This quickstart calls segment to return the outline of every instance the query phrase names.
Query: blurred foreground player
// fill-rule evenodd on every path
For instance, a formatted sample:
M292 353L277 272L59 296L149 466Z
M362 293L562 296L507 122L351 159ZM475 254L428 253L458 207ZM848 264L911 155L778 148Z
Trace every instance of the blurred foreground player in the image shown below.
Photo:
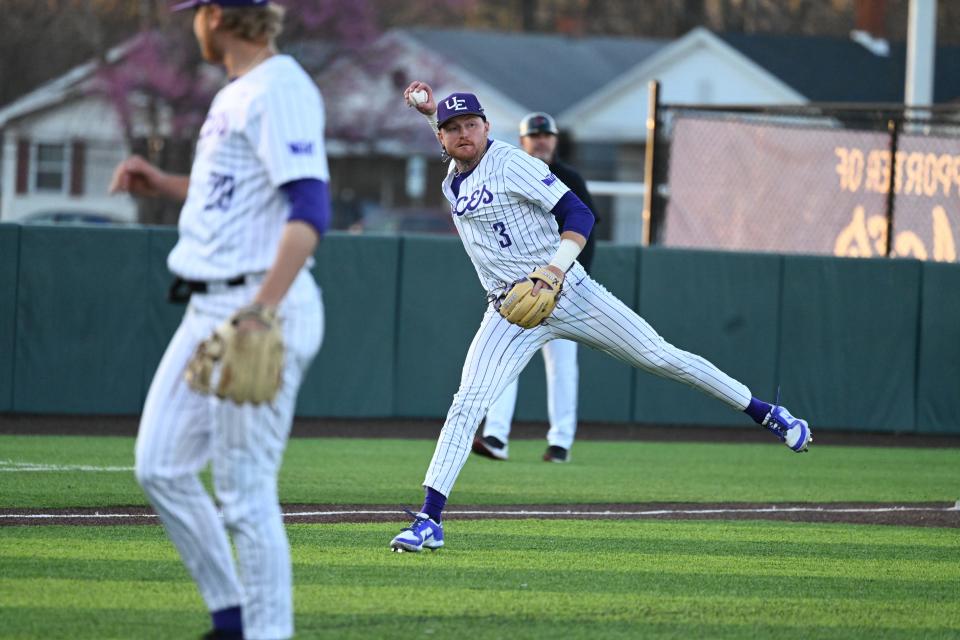
M323 309L319 290L308 270L310 257L329 220L328 169L323 138L324 116L321 96L312 80L291 57L278 54L273 43L282 28L283 9L264 0L195 0L176 5L173 10L194 9L193 28L205 60L225 66L230 81L215 97L202 127L190 176L168 175L135 155L118 165L110 190L183 200L177 243L168 258L168 266L177 278L170 297L190 304L162 359L146 397L136 447L136 476L197 585L212 616L213 628L205 638L283 639L293 636L292 573L289 548L277 494L277 479L301 382L322 341ZM214 488L223 519L197 475L211 461Z

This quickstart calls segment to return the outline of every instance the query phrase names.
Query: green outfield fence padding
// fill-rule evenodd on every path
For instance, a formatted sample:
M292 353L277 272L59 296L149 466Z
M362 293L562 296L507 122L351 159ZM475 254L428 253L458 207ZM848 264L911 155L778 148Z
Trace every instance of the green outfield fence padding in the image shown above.
M485 292L459 238L453 237L407 235L403 237L399 304L397 361L396 416L444 419L459 384L462 367L469 345L479 326L486 306Z
M926 262L922 264L922 275L918 373L917 378L917 430L924 433L960 433L960 265L954 264Z
M16 311L20 226L12 224L0 224L0 293L0 355L0 412L9 411L13 408L14 367L14 357L16 341Z
M640 252L639 314L668 342L679 348L707 359L725 373L748 386L756 396L772 398L777 361L778 309L782 259L776 255L647 248ZM721 401L680 383L637 370L634 418L637 422L693 425L750 426L750 419Z
M915 386L921 267L919 262L902 260L829 258L787 255L784 259L779 368L783 392L782 402L795 414L806 418L812 426L858 430L911 432L915 430Z
M600 245L595 261L594 278L643 316L665 339L712 362L768 401L782 385L782 403L817 428L893 432L960 433L960 268L956 265L914 261L749 254ZM174 228L1 225L0 233L0 371L0 412L83 414L138 414L158 363L186 308L165 300L172 278L165 261L178 236ZM313 271L324 292L326 328L324 344L301 389L297 411L303 417L426 417L441 424L457 388L465 355L487 307L484 292L459 238L448 236L358 236L332 232L319 244ZM579 420L587 421L746 426L745 416L684 385L635 370L605 354L580 347ZM547 421L543 358L536 354L522 377L516 419Z
M316 251L313 273L322 290L325 318L323 344L300 389L296 414L303 416L365 417L385 417L393 415L394 409L397 273L399 266L400 238L384 236L358 236L342 233L330 233L322 239Z
M147 303L144 286L148 251L147 234L123 229L25 226L21 232L16 328L17 333L13 409L22 412L134 414L140 412L144 390L142 378L144 316L142 311Z
M148 236L148 249L146 271L146 306L141 310L145 313L144 322L145 332L144 337L143 360L141 373L145 392L149 387L161 359L186 310L186 304L172 304L166 298L174 277L167 267L167 257L176 243L178 235L175 228L165 227L151 227L145 230Z
M578 349L579 378L578 421L627 422L631 420L633 389L633 369L606 354L581 345ZM592 270L593 278L632 308L636 302L637 248L600 243L596 249ZM546 379L542 353L537 353L520 376L520 384L515 419L547 421ZM573 286L572 282L566 282L565 287Z

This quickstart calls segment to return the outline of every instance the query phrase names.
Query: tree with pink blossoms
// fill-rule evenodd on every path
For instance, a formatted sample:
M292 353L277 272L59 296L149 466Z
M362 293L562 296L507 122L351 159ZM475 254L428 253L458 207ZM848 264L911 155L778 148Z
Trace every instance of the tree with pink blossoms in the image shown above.
M187 172L191 161L192 145L213 96L225 80L221 68L203 63L190 26L191 13L171 14L166 0L141 0L141 32L119 47L117 59L102 61L94 90L108 97L119 118L125 139L130 148L167 170ZM382 24L431 22L435 16L467 15L478 0L425 0L415 3L399 3L387 0L280 0L287 12L281 47L294 49L301 62L314 77L334 63L347 57L361 61L370 74L385 69L390 63L392 53L388 48L372 46L382 34ZM140 221L152 223L168 223L176 219L177 211L171 207L142 201ZM342 78L343 86L324 88L325 94L345 94L353 89L350 78ZM356 135L356 131L327 131L331 135ZM370 131L371 136L383 133Z

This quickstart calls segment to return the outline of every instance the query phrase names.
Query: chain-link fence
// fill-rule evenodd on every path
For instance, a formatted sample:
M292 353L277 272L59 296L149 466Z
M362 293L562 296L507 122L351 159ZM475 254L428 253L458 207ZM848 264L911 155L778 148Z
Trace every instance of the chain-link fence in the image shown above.
M684 105L661 105L658 111L654 168L658 188L651 209L651 242L668 246L858 256L908 257L955 262L960 231L960 117L955 109L911 111L898 106L819 106L722 108Z

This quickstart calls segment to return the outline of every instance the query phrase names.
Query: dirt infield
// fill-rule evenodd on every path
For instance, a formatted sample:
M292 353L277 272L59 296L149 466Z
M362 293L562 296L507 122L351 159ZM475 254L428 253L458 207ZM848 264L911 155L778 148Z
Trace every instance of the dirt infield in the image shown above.
M688 520L769 520L803 522L868 524L960 528L960 502L956 503L778 503L721 503L717 504L687 503L570 504L556 505L453 506L445 512L446 521L485 519L602 519L625 520L629 519ZM0 509L0 526L75 525L97 526L158 524L157 518L148 507L118 507L93 509ZM407 521L409 517L394 505L336 505L294 504L283 507L286 523L358 523Z

